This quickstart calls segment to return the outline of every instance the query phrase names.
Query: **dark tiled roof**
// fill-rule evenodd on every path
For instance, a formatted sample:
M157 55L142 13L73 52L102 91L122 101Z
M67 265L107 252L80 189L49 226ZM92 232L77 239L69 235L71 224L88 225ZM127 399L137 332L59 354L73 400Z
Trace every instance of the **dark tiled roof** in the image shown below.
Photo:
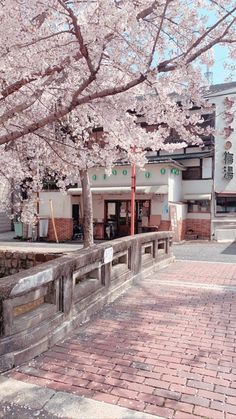
M212 95L223 92L228 90L235 89L236 91L236 81L232 82L226 83L224 83L212 85L208 88L210 89L205 92L206 96L211 95Z

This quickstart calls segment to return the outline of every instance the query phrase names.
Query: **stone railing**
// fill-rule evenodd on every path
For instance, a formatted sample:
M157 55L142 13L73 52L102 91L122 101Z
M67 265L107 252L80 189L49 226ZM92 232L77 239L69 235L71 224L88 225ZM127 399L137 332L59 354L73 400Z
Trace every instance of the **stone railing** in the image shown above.
M0 372L5 371L47 350L82 322L88 320L91 315L107 303L112 301L131 285L133 280L141 277L156 266L165 265L173 260L171 249L172 237L171 232L153 232L115 240L108 242L64 256L10 276L0 279Z

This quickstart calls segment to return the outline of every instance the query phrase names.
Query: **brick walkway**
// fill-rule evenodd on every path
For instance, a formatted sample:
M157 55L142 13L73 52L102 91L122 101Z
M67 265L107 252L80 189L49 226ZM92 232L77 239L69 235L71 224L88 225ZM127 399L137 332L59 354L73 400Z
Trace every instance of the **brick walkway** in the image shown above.
M154 274L131 289L121 298L104 310L76 333L33 361L12 372L11 377L74 393L98 400L161 416L165 418L193 419L200 418L227 419L236 418L236 352L235 348L236 312L236 264L213 264L202 262L176 262L167 268Z

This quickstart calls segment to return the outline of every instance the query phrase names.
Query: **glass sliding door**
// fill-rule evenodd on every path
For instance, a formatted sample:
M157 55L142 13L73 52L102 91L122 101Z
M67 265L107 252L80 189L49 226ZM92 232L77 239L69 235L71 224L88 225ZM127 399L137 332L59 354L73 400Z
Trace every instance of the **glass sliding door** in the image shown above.
M115 200L113 201L105 201L105 238L108 239L113 239L113 238L126 236L130 234L131 216L131 200ZM144 226L148 226L150 217L150 200L136 200L135 223L135 233L141 233Z

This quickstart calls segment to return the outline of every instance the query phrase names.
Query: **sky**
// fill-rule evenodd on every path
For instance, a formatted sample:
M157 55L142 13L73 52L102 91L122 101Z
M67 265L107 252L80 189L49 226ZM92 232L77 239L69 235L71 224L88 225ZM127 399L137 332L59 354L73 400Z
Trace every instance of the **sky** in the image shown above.
M215 64L210 69L211 72L213 72L213 84L217 84L222 83L229 81L236 81L236 68L233 72L233 74L227 69L224 66L225 62L230 65L236 64L231 60L228 57L228 48L223 46L224 45L218 45L214 47L215 60ZM208 25L213 25L216 21L217 18L214 12L210 12L212 13L208 13ZM226 80L226 79L231 76L231 80ZM203 14L204 16L206 12L204 9ZM204 74L206 71L206 67L203 72Z
M213 72L213 84L223 83L223 82L227 81L226 78L230 76L230 72L229 70L224 68L224 63L226 60L229 64L233 64L233 62L228 60L227 59L227 49L221 46L217 46L216 48L215 46L215 64L210 69L211 72ZM235 70L232 75L233 77L231 81L236 81L236 70ZM203 69L204 73L206 72L206 69Z

